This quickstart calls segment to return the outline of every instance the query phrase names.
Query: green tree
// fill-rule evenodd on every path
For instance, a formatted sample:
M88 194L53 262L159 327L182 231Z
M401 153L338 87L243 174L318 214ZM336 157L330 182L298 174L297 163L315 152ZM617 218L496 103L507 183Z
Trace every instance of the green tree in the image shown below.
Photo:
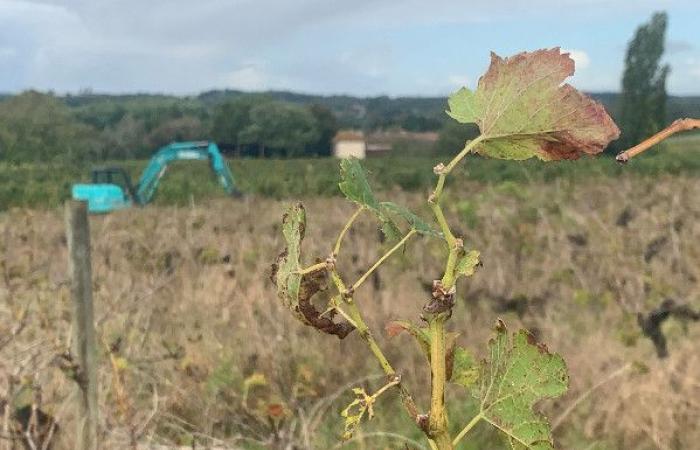
M253 107L250 111L250 125L243 130L239 136L242 143L250 144L257 143L260 157L264 157L266 149L271 149L284 152L288 156L299 156L312 144L318 142L320 134L316 119L312 113L304 107L284 102L266 102Z
M311 143L308 150L315 155L320 156L330 156L332 146L332 142L339 128L338 122L332 111L328 108L322 105L317 104L313 104L308 107L315 119L318 127L318 138L316 142Z
M54 96L33 91L28 91L0 103L0 159L14 163L25 162L45 162L60 159L72 161L96 158L100 152L95 129L78 121L66 105Z
M183 117L172 119L166 121L156 128L151 131L145 138L149 148L153 150L174 141L186 141L201 140L205 138L205 130L201 122L198 118L191 116L183 116Z
M212 139L222 144L235 145L237 154L241 154L242 145L247 144L257 143L257 132L253 137L250 130L243 132L251 126L251 109L258 105L270 101L267 97L259 95L245 95L223 103L217 107L212 119L212 126L211 133Z
M146 132L143 122L134 118L130 113L120 119L116 124L107 127L101 132L100 137L103 149L102 156L103 159L127 159L141 157L149 157L152 153L153 149L148 148L145 141Z
M625 148L637 143L660 130L666 122L666 109L667 97L665 85L670 69L668 65L661 65L660 61L664 51L664 39L667 26L667 13L661 12L654 14L649 22L640 26L628 46L625 62L625 68L622 81L622 90L619 121L622 131L622 137L618 144Z

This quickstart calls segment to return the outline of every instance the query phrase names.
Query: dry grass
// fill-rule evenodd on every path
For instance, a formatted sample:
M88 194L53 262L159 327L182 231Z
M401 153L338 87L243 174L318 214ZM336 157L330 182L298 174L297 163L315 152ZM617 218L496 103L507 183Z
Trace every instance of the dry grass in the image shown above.
M144 208L92 219L94 279L98 336L102 344L101 369L104 442L107 448L128 448L135 445L215 445L225 448L331 448L340 430L339 412L348 386L362 382L377 386L378 369L355 334L344 340L323 336L293 320L279 305L268 277L269 266L282 246L278 222L285 202L252 198L242 202L219 201L187 208ZM635 316L671 297L699 308L700 248L700 179L679 177L654 180L638 177L592 179L575 185L562 180L549 184L517 185L512 184L451 186L448 190L456 206L448 214L470 246L482 251L484 266L474 277L460 285L461 302L451 322L462 343L480 352L497 317L503 317L510 327L525 326L566 359L571 371L571 389L565 398L542 406L557 425L556 434L562 449L691 449L700 441L700 358L695 344L700 337L700 324L666 323L670 357L658 360L651 342L640 334ZM55 356L66 348L69 328L65 241L61 211L14 210L0 215L0 394L17 404L33 402L60 421L59 448L71 448L72 428L69 403L72 383L56 366ZM412 391L428 381L421 356L406 336L387 342L380 330L387 321L398 317L416 319L428 296L425 286L440 273L441 247L425 240L416 240L357 293L364 311ZM309 224L305 246L308 258L326 255L337 232L353 209L340 199L309 198L306 202ZM366 217L351 231L339 267L350 280L374 262L380 251L376 226ZM384 403L377 410L385 415L366 426L366 438L350 444L363 448L404 448L398 437L371 433L399 433L410 439L420 436ZM424 213L422 195L394 192L387 195ZM469 407L464 395L451 389L453 420ZM492 442L487 433L479 432L481 442Z

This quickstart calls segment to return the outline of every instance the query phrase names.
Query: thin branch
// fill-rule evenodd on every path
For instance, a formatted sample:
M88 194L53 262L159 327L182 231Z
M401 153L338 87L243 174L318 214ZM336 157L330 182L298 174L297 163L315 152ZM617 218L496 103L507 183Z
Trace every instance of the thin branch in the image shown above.
M388 258L397 250L401 248L406 242L411 237L416 233L416 229L411 229L396 245L389 250L381 257L354 283L350 289L350 292L353 292L358 289L375 270Z
M325 262L320 262L322 263L317 263L310 266L304 269L297 271L298 274L305 275L311 273L317 272L321 270L323 270L327 268L327 263Z
M352 296L347 294L347 289L342 279L335 269L331 273L331 277L337 289L341 295L344 295L348 310L347 314L351 319L355 326L360 336L366 343L384 371L388 378L392 381L395 379L399 380L396 386L399 389L403 405L411 419L417 422L418 416L418 411L415 403L412 397L408 391L400 382L400 377L397 373L384 354L375 339L364 320L360 311Z
M676 133L684 131L688 131L693 129L700 128L700 119L685 118L674 121L670 126L650 137L633 147L620 153L615 157L618 162L624 163L633 157L645 151Z
M361 206L356 210L346 223L340 233L336 241L333 251L333 255L336 256L339 254L340 248L345 235L348 231L354 222L360 214L365 208Z
M479 135L479 136L472 140L467 143L462 151L457 155L448 164L445 169L445 174L449 174L460 161L477 145L488 138L483 135Z

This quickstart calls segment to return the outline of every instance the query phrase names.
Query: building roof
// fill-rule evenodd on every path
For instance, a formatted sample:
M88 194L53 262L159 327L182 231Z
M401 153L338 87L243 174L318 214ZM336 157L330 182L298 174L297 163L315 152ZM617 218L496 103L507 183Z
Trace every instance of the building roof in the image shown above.
M333 140L334 142L343 141L364 141L365 139L364 135L361 131L349 130L340 130L335 136Z

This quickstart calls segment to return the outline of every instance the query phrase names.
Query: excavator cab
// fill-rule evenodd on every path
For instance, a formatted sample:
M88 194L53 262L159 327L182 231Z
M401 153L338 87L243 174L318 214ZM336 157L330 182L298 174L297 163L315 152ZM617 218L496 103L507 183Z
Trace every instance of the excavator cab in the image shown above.
M72 188L72 197L76 199L88 201L88 210L92 213L106 213L131 206L134 201L135 191L129 175L123 168L118 167L95 168L91 171L92 184L75 184Z
M106 167L102 168L93 169L91 173L92 183L95 184L113 184L119 186L128 197L133 201L135 197L135 190L130 176L122 167Z

